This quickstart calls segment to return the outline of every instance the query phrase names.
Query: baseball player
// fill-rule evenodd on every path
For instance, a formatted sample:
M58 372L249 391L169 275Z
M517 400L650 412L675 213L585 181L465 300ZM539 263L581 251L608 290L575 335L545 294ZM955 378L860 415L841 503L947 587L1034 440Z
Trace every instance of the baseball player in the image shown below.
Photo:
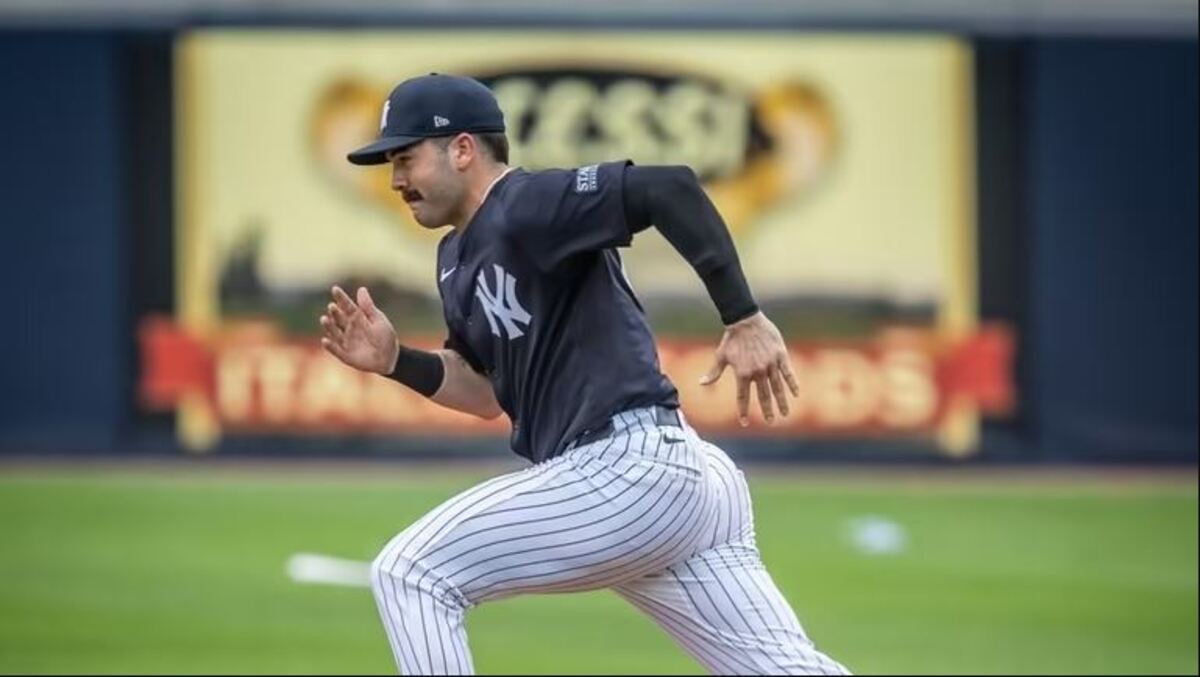
M426 352L406 347L364 287L352 298L337 286L321 322L323 348L353 368L390 377L444 406L489 419L504 414L512 421L511 449L532 462L530 468L484 482L440 505L389 542L372 564L372 590L398 666L404 674L470 674L473 670L463 615L476 604L519 594L611 589L653 619L710 672L720 674L845 674L847 669L815 648L759 559L745 478L722 450L700 438L681 414L676 389L660 371L655 345L638 300L624 275L617 247L628 246L636 233L654 225L692 266L703 281L726 327L705 383L714 383L728 367L737 376L739 421L745 426L753 388L766 421L788 413L787 390L799 394L780 333L755 305L727 230L690 169L615 162L564 170L533 172L509 167L504 118L490 89L470 78L433 74L404 81L392 91L383 108L379 139L348 155L352 164L392 164L392 184L424 228L451 227L438 246L436 275L449 334L442 350Z

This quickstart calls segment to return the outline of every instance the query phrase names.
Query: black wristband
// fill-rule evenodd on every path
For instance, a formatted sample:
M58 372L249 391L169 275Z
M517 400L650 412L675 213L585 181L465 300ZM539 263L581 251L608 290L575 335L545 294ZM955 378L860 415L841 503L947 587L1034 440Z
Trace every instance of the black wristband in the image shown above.
M387 377L397 381L426 397L430 397L438 391L445 379L445 367L439 354L411 349L401 345L394 369Z
M729 326L756 313L760 310L754 300L740 265L736 261L701 274L700 276L721 317L723 324Z

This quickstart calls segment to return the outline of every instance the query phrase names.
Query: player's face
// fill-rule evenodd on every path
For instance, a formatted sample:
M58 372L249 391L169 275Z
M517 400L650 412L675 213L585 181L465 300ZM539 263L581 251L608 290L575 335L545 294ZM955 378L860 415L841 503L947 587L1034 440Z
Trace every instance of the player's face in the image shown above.
M414 219L424 227L432 229L455 223L457 215L461 213L466 192L465 178L455 169L445 148L435 141L427 140L391 154L389 158L392 164L392 189L400 193L412 212Z

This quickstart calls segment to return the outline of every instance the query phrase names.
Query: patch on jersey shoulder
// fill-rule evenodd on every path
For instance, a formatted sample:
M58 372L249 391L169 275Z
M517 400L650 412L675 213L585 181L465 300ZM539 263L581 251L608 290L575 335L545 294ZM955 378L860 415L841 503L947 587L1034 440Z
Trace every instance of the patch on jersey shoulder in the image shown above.
M576 170L575 185L574 189L576 193L592 193L597 191L598 187L598 165L590 165L581 167Z

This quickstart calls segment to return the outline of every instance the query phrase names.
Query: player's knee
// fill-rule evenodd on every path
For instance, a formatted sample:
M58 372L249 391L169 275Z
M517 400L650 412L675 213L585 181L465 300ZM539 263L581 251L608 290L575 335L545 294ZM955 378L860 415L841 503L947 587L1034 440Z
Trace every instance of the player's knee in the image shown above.
M373 585L391 585L403 583L405 587L412 588L429 589L430 576L421 574L426 571L419 557L413 555L403 539L391 543L378 554L371 564L371 578Z
M391 601L402 606L409 603L418 603L421 597L432 597L435 603L451 607L464 608L471 605L456 588L417 557L413 556L400 544L386 547L373 561L370 568L372 589L377 599Z
M411 558L404 555L403 544L393 542L383 549L372 562L370 568L370 577L372 588L376 595L382 594L389 590L394 590L405 578L411 570L414 564Z

